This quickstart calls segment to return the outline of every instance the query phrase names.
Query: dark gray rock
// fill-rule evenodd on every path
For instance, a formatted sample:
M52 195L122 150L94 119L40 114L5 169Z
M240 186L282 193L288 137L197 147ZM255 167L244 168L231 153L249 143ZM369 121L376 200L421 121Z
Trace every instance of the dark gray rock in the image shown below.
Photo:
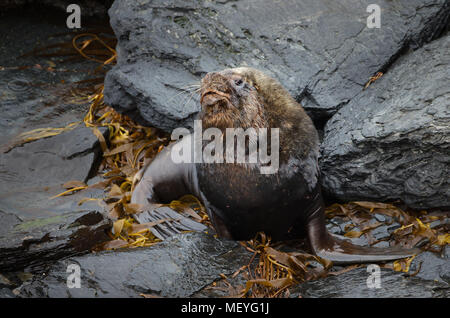
M0 288L0 298L14 298L17 296L13 294L12 291L6 288Z
M66 256L83 253L90 250L96 245L102 242L109 240L106 231L111 228L111 221L98 212L92 211L68 213L47 218L42 218L21 222L14 216L0 211L0 222L9 228L8 230L2 229L0 236L0 272L10 272L24 269L35 270L47 264ZM10 218L15 218L12 223Z
M429 208L450 206L450 124L450 36L446 36L404 56L384 76L354 98L328 121L322 146L321 166L323 179L323 187L329 192L343 200L368 199L379 200L400 199L413 208Z
M53 137L38 140L13 149L7 153L0 154L0 203L3 211L15 214L25 218L33 218L41 216L50 216L57 212L80 211L85 210L87 206L98 209L97 203L88 202L80 208L77 201L89 195L101 195L99 190L95 190L88 193L80 193L69 198L63 197L51 199L51 197L66 190L61 186L66 182L72 180L85 181L94 173L99 151L99 146L96 137L89 128L84 127L84 123L72 130Z
M79 95L83 92L75 82L85 80L94 76L88 72L99 65L90 61L63 62L60 57L45 58L32 55L24 55L37 47L63 42L70 43L73 35L58 37L53 35L61 32L61 25L47 20L40 19L25 11L23 15L11 14L0 19L0 37L9 45L0 45L0 107L2 111L0 118L0 204L2 211L19 216L24 219L33 219L41 217L51 217L61 213L91 210L99 210L96 202L87 202L82 207L78 206L79 199L88 196L98 197L103 194L101 190L76 194L68 198L64 197L50 200L51 197L66 190L60 186L70 180L84 181L94 173L100 149L96 137L89 128L84 127L82 120L89 107L89 101L80 101ZM42 139L14 147L20 138L20 134L39 128L62 128L75 121L80 123L76 128L53 137ZM66 15L60 12L59 17Z
M367 267L355 269L337 276L333 276L301 284L291 290L291 295L293 298L300 296L307 298L388 298L448 298L450 295L450 285L432 280L427 280L417 277L407 277L402 273L397 272L387 269L381 269L380 274L380 280L381 288L368 288L367 281L371 273L367 273Z
M425 252L420 254L414 258L410 267L410 272L413 273L420 268L420 270L415 277L418 277L426 280L435 281L446 283L450 285L450 263L449 258L450 250L450 246L447 245L443 255L441 256L431 252Z
M140 293L171 297L188 297L216 280L220 279L220 273L229 275L248 262L251 256L244 248L235 242L215 239L212 235L197 233L178 234L152 247L123 250L109 251L62 260L56 263L45 276L35 277L31 283L23 285L20 289L19 297L140 297ZM80 266L81 272L81 288L68 289L67 284L68 273L66 271L69 264L76 264Z
M107 75L105 82L105 99L107 103L141 123L151 125L168 131L179 126L191 126L192 119L199 110L198 96L190 96L187 86L197 82L207 72L225 68L246 65L259 68L278 79L303 106L317 118L331 115L360 92L369 77L383 70L408 48L415 48L436 37L446 28L450 15L450 3L445 0L427 0L377 1L382 10L380 29L367 29L367 6L374 1L347 0L338 2L333 0L282 1L260 0L218 1L179 1L175 0L135 1L114 1L109 11L112 26L118 39L118 64Z
M72 35L57 37L52 35L61 32L61 24L53 24L35 12L22 11L0 18L0 104L2 114L0 120L0 225L0 272L4 273L29 268L35 268L69 255L84 253L100 242L109 239L104 232L110 228L110 221L105 219L97 202L91 201L79 206L78 202L85 197L100 198L104 195L103 190L83 191L71 196L50 199L55 195L64 191L63 184L71 180L85 181L94 173L100 148L96 137L89 128L84 127L82 120L89 107L89 101L80 102L79 94L83 93L75 82L87 79L93 76L87 72L98 65L89 61L62 62L58 57L46 58L29 55L18 57L38 47L63 42L70 43ZM41 139L24 144L17 143L22 133L41 128L62 128L73 122L81 122L76 128L52 137ZM62 13L57 17L64 17L67 13Z

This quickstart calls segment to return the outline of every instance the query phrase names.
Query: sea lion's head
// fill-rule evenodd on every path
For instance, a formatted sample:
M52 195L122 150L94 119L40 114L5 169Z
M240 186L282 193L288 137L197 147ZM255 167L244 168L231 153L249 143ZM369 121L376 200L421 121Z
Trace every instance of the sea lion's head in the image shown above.
M235 128L240 127L245 129L251 127L266 127L266 122L264 114L264 101L258 91L258 83L255 82L255 77L250 75L260 71L249 68L236 68L232 69L227 69L217 72L212 72L205 75L201 82L201 96L200 101L202 109L201 114L202 123L204 128L215 127L223 130L227 128Z
M300 157L305 157L312 153L317 157L319 141L317 132L312 121L301 106L277 80L256 69L248 67L239 67L206 74L201 82L200 99L202 110L200 114L203 128L217 127L223 131L227 128L279 128L280 134L280 155L282 160L287 159L294 153Z

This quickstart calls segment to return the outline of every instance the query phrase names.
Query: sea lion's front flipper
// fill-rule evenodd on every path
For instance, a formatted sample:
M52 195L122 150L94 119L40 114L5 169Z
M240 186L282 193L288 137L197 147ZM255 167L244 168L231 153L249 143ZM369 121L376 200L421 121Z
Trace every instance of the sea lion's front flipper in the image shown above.
M410 249L406 249L399 247L380 248L355 245L347 241L332 237L331 239L332 243L327 247L315 249L315 254L320 257L330 260L336 264L365 263L373 263L390 261L417 255L421 250L416 248Z
M187 162L177 163L173 162L171 152L174 146L181 143L186 143L190 140L190 136L186 136L180 141L170 145L162 150L147 167L145 167L138 173L135 181L136 185L133 191L131 199L131 203L141 205L143 212L133 215L134 219L141 224L147 223L153 225L149 229L155 236L163 240L168 237L184 231L201 231L207 228L202 224L194 221L188 217L177 212L168 207L160 206L165 203L169 203L173 200L179 199L182 195L191 194L198 195L195 166L194 163Z
M346 240L343 240L329 234L325 227L325 223L323 219L317 218L308 223L307 227L309 240L312 248L317 256L330 260L335 264L366 263L372 263L385 262L408 257L419 254L422 251L418 248L406 249L399 247L380 248L355 245Z
M142 224L147 224L151 223L155 224L148 229L157 237L162 240L184 231L192 231L201 232L207 230L207 226L201 223L195 221L188 217L181 214L166 206L160 207L153 210L148 210L134 216L137 221Z

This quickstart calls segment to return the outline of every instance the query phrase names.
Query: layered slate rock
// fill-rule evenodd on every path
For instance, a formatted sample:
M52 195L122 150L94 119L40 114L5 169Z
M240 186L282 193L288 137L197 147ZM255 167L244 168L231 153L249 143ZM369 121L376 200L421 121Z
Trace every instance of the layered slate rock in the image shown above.
M219 279L221 274L229 275L250 261L251 254L236 242L217 239L210 235L199 233L186 233L177 235L151 247L124 250L108 251L71 258L59 261L43 276L36 277L28 284L21 287L19 297L140 297L142 293L156 296L171 297L188 297ZM72 264L80 265L81 273L81 288L67 288L67 267Z
M107 219L100 213L95 211L77 212L67 213L51 217L35 219L27 221L23 221L14 215L0 211L0 222L5 225L0 232L0 272L2 273L22 270L26 268L31 271L36 270L45 265L53 262L63 257L83 253L89 250L98 244L106 241L110 239L106 232L111 228L111 221Z
M450 36L446 36L429 44L418 50L405 55L386 74L357 96L329 120L325 129L325 136L322 146L321 168L324 188L343 200L366 199L382 200L401 199L408 205L415 208L450 207L450 65Z
M448 288L447 294L450 295L450 263L449 259L450 251L450 247L448 244L441 256L435 253L429 252L425 252L418 255L413 261L411 265L410 271L413 273L419 270L416 277L426 280L444 283L446 283Z
M118 64L107 76L105 82L105 100L116 109L128 115L139 122L169 131L178 126L191 126L192 120L199 109L198 96L189 92L189 85L196 84L204 73L225 68L246 65L258 68L277 78L304 107L317 119L330 116L360 92L369 77L386 68L406 49L418 47L442 33L449 23L450 5L447 0L426 0L378 1L381 11L381 28L367 29L367 7L372 1L349 0L337 1L332 0L282 1L259 0L219 1L179 1L173 0L139 1L115 1L109 12L112 26L118 39Z

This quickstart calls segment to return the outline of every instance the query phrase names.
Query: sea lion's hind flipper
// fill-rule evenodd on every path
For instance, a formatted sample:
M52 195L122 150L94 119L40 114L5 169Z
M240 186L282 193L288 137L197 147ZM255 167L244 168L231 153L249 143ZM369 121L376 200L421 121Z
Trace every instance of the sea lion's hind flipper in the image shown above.
M330 260L335 264L366 263L374 263L391 261L408 257L419 254L421 250L417 248L407 249L399 247L394 247L382 248L361 246L353 244L348 241L339 239L329 234L329 239L327 243L317 246L313 246L314 251L317 256Z
M311 218L307 224L308 237L312 249L317 256L330 260L335 264L349 264L385 262L408 257L419 254L421 250L416 248L410 249L406 249L399 247L378 248L361 246L353 244L349 241L340 239L330 234L325 227L324 213L320 213Z

